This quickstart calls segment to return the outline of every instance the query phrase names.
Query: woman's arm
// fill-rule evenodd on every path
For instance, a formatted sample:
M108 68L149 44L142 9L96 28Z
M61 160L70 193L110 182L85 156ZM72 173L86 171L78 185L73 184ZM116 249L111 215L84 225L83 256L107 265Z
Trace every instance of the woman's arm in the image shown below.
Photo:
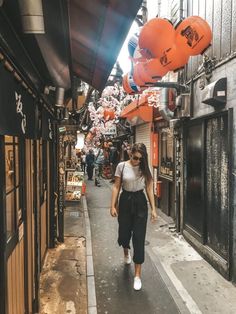
M157 220L157 212L156 212L154 196L153 189L153 180L150 181L150 182L146 184L146 190L148 198L151 208L151 220L153 221Z
M119 193L121 186L121 178L119 177L115 177L115 181L113 185L112 192L111 207L110 212L112 217L117 217L118 215L117 209L116 206L115 207L119 194Z

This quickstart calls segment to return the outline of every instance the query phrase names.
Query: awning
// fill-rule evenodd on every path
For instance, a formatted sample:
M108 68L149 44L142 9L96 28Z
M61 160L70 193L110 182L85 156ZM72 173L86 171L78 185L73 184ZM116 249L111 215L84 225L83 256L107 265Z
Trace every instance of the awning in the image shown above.
M134 101L124 108L121 114L121 118L127 118L131 124L132 125L136 125L147 122L152 122L153 120L153 108L152 106L148 106L147 98L148 96L146 95L144 96L140 96L140 98Z

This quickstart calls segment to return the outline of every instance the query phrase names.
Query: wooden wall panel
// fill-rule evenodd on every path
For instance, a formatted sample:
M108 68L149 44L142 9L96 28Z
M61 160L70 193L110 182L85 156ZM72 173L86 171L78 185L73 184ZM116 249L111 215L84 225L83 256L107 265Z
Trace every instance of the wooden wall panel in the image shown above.
M24 236L17 245L8 259L7 264L7 276L8 280L7 281L8 285L7 289L8 301L8 314L25 314L24 286L25 288L24 281Z
M13 297L12 295L13 291L12 276L11 267L12 269L11 264L12 259L10 258L9 257L7 264L7 284L8 288L7 286L8 296L8 314L13 313Z

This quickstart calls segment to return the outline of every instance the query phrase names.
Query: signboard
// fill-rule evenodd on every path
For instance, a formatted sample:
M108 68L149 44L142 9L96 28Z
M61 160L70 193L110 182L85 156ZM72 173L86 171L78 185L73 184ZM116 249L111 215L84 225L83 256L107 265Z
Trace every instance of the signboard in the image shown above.
M112 125L112 126L106 129L104 133L104 135L111 136L116 136L117 134L117 129L116 125Z
M66 132L66 128L67 127L63 126L58 128L59 132L59 133Z
M0 134L4 135L23 136L27 138L36 138L36 111L35 100L18 81L17 82L12 73L8 71L2 66L0 66L0 79L1 83L0 90L0 109L1 113L0 118Z

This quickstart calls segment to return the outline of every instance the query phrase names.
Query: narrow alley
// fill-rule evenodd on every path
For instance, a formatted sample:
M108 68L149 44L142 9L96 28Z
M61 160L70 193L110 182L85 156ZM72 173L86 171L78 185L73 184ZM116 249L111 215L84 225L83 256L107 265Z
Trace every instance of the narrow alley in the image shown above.
M236 314L236 90L235 86L236 58L236 0L49 0L0 0L0 314L215 314Z

